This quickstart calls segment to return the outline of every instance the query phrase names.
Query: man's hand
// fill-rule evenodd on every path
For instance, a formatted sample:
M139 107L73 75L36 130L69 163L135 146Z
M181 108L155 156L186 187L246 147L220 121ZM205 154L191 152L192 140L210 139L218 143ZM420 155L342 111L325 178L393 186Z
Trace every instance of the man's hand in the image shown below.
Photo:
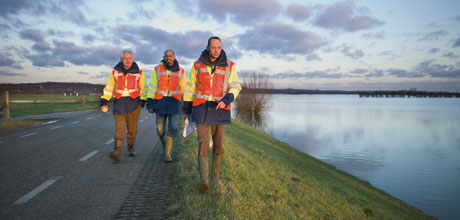
M216 107L216 109L223 109L227 106L226 105L222 100L221 103L220 101Z
M184 116L184 121L190 116L187 114L182 115Z
M106 105L104 105L100 107L101 111L103 112L107 112L108 110L108 106Z

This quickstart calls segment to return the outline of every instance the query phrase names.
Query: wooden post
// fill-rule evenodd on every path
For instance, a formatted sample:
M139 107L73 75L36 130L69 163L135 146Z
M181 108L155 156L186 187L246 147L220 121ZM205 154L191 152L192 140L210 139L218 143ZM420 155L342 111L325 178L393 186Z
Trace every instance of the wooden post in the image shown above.
M81 107L85 107L85 96L83 96L85 95L81 96Z
M37 101L38 100L34 99L34 113L37 114Z
M5 91L4 110L5 108L5 120L8 121L10 120L10 116L9 101L9 92L7 91Z

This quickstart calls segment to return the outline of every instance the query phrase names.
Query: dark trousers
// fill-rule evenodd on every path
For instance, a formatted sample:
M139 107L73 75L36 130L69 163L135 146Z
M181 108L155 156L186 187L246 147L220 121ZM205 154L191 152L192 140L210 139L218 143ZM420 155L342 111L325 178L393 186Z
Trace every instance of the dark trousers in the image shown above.
M197 124L198 142L199 143L198 154L199 157L208 157L209 134L210 128L211 126L211 133L213 144L212 149L213 147L213 154L217 156L224 156L223 140L225 128L225 124L215 125L214 125Z
M126 125L128 126L128 130L127 134L128 138L128 146L134 146L136 135L137 137L137 126L141 108L141 106L140 106L130 113L126 115L116 114L114 114L115 122L116 122L115 131L115 135L114 139L116 144L119 143L123 143L124 140L126 135ZM119 146L117 147L121 147L123 146Z

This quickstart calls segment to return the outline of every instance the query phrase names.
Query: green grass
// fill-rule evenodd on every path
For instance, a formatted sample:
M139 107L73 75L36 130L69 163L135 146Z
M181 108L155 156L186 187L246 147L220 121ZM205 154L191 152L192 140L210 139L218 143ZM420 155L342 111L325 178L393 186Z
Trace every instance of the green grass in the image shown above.
M234 120L232 124L227 126L224 141L225 154L221 172L221 178L223 182L222 186L211 185L210 191L205 194L199 193L196 188L199 182L199 174L197 164L197 140L196 133L185 139L181 136L176 138L176 148L180 148L179 153L175 159L175 170L167 217L173 219L435 219L361 180L332 166L299 151L285 143L279 141L266 134Z
M86 96L86 99L95 100L91 102L86 101L85 106L81 106L81 102L69 103L14 103L10 103L10 116L13 117L30 115L47 113L68 111L88 109L97 108L99 107L99 97L94 96L90 97ZM73 96L51 95L12 95L9 100L73 100L80 101L82 96Z

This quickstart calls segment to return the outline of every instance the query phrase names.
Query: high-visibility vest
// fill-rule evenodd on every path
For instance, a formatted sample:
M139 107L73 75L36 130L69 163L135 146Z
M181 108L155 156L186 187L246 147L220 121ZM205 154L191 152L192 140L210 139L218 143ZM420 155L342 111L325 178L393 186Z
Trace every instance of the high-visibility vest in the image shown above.
M155 67L158 86L157 87L154 98L158 100L164 98L162 97L168 93L174 98L179 101L181 101L181 91L180 80L182 77L182 72L180 67L179 71L171 72L169 76L168 75L167 71L164 67L164 66L160 64Z
M216 66L215 72L211 76L206 65L199 61L195 61L194 66L196 74L197 84L196 88L195 97L193 100L193 106L197 106L202 104L206 102L209 97L211 96L219 103L222 98L226 95L229 90L228 83L232 67L234 63L228 59L228 65L225 67ZM229 110L231 109L231 103L224 109ZM212 86L211 83L211 78L212 80Z
M121 72L114 70L112 71L113 79L115 80L115 84L113 92L113 95L118 99L121 97L124 90L127 89L129 93L131 98L136 98L140 95L140 91L141 89L139 86L139 82L143 73L142 69L141 71L140 69L139 73L130 73L126 74L126 76Z

